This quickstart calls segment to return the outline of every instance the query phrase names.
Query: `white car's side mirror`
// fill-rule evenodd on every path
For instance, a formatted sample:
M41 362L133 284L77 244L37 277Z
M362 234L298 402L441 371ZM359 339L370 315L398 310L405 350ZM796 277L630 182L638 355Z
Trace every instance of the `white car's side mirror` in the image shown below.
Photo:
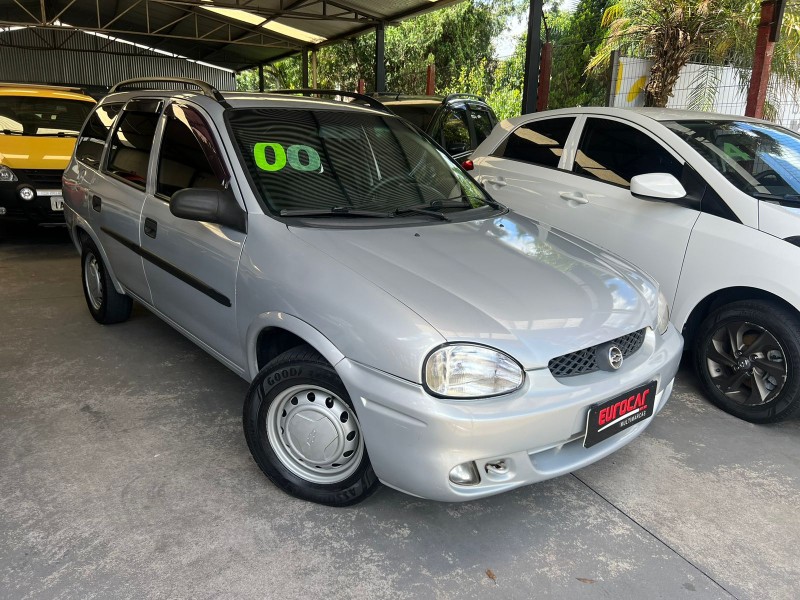
M631 193L635 196L647 199L671 200L684 198L687 193L682 185L675 176L667 173L651 173L634 176L631 180L630 187Z

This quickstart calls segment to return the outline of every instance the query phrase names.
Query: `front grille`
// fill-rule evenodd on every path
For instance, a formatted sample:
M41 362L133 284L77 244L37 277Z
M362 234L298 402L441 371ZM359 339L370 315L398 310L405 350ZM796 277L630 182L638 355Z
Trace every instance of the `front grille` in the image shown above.
M548 367L554 377L567 377L591 373L599 370L596 358L596 350L598 346L594 346L554 358L549 361ZM640 349L643 344L646 332L646 328L609 341L619 347L626 359Z
M28 183L32 183L37 189L60 189L62 186L62 180L63 170L35 169L22 169L20 170L15 170L20 180Z

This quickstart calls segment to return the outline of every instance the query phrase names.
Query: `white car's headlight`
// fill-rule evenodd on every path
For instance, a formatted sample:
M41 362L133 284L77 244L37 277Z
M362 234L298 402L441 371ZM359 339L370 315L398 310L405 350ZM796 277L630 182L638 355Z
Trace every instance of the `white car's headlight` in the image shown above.
M467 344L459 344L441 347L429 355L424 366L424 381L429 391L436 395L451 398L481 398L509 393L518 389L524 381L524 373L519 364L509 356L497 350L483 346Z
M668 303L663 293L659 292L658 299L658 314L657 329L658 333L663 335L666 332L669 325L670 313Z
M5 166L0 165L0 182L10 182L17 181L17 177L11 169Z

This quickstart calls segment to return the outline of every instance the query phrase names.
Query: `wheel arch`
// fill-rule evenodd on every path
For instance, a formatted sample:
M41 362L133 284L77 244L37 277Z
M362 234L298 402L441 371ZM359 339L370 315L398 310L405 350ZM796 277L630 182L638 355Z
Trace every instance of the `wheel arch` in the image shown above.
M714 291L697 303L690 313L683 326L682 333L687 340L693 339L698 327L707 316L720 307L733 302L748 300L763 300L776 302L791 311L800 314L796 307L779 296L763 289L744 286L735 286Z
M97 248L100 253L105 266L117 292L121 294L126 293L119 282L107 256L104 248L100 242L96 234L89 224L77 215L77 222L74 228L74 235L75 239L79 245L78 250L82 253L83 247L87 240L91 240Z
M271 360L285 351L300 345L306 344L312 347L333 367L345 357L338 348L316 328L295 316L276 311L259 314L250 325L247 332L247 366L250 380Z

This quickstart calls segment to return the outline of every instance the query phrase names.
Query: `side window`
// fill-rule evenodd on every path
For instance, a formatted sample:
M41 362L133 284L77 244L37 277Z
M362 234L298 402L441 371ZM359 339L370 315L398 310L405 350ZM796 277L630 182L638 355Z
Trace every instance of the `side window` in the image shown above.
M491 155L493 156L526 162L545 167L557 168L570 132L575 120L575 117L562 117L550 119L537 120L519 127L510 134Z
M466 108L462 107L457 107L452 109L448 110L442 125L442 136L443 144L448 153L453 154L457 154L468 151L471 147L471 143Z
M160 150L156 193L168 198L181 189L190 188L207 188L223 190L228 178L221 159L213 143L210 131L203 117L193 108L172 103L166 110L167 119Z
M92 167L98 167L105 147L109 132L122 107L122 103L114 103L98 107L90 116L80 134L76 147L75 155L78 160Z
M623 123L607 119L589 118L586 122L573 168L573 172L612 184L629 187L631 179L637 175L649 173L669 173L680 179L683 167L681 163L649 135Z
M130 102L119 118L118 123L110 139L110 149L106 169L114 175L138 187L144 188L147 180L149 159L159 115L159 110L153 102L148 102L141 105Z
M490 112L484 108L476 107L470 107L470 113L473 123L476 139L476 144L482 143L491 132L495 124L495 122Z

